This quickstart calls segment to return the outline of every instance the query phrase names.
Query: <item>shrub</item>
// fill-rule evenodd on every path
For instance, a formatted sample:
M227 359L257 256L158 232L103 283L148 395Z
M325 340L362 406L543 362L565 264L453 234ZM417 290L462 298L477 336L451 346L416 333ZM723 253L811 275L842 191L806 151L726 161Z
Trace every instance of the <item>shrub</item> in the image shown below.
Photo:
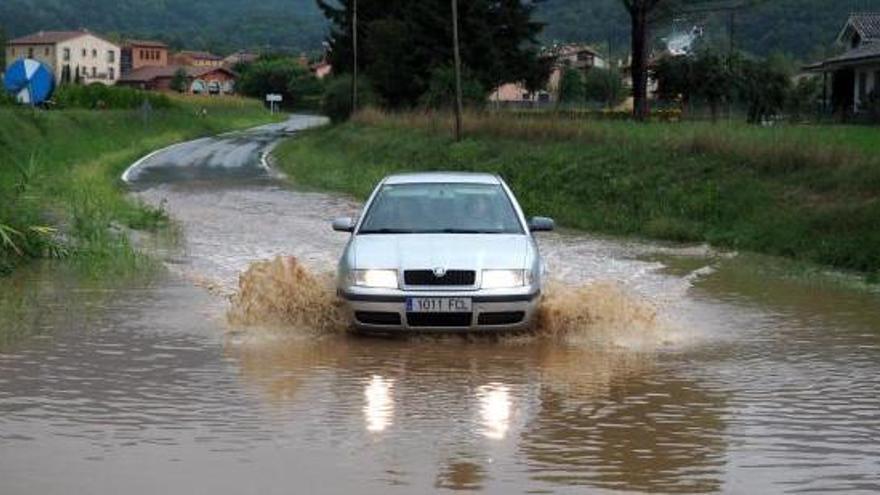
M155 109L166 109L172 107L173 103L167 96L160 93L144 91L120 86L106 86L102 84L92 84L87 86L75 85L63 85L55 92L54 101L60 108L107 109L137 109L146 103Z
M820 78L814 76L800 79L795 86L791 88L788 95L786 105L790 118L795 121L801 120L817 111L822 88L822 82Z
M622 77L618 71L614 69L592 68L586 75L584 82L584 96L587 101L601 103L608 107L615 107L621 103L624 99L624 93Z
M869 122L873 124L880 124L880 91L874 89L868 96L866 101L862 104L864 113Z
M791 80L786 70L770 59L765 60L744 60L740 62L741 68L739 75L739 87L743 98L748 106L748 123L759 124L773 117L783 110L791 87Z
M274 57L270 58L263 58L252 64L246 65L238 83L238 89L242 94L263 100L266 94L282 94L284 106L303 106L304 102L312 101L321 95L321 84L307 68L302 66L298 59L286 57Z
M170 83L170 88L174 91L181 93L185 92L187 88L187 71L183 68L178 68L175 72Z
M444 66L432 71L429 87L419 100L421 106L432 109L450 109L454 107L456 95L455 78L455 72L452 67ZM462 98L465 106L478 108L484 105L487 97L487 93L481 83L468 71L464 70L462 76Z
M321 105L322 111L328 117L335 123L346 121L351 116L352 110L351 92L352 86L352 80L350 75L346 74L332 78L326 85ZM370 82L364 78L358 78L358 96L359 106L363 107L378 103L378 99L372 91Z
M566 104L581 103L584 99L584 88L583 79L580 72L572 68L568 68L564 70L559 83L558 95L558 102Z

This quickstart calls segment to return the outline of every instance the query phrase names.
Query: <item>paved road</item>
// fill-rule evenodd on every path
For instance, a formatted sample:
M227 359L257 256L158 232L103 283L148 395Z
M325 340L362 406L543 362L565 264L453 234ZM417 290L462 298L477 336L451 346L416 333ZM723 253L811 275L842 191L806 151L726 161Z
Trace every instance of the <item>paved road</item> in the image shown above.
M282 139L304 129L327 124L329 120L324 117L304 115L292 115L286 122L266 125L244 131L228 133L218 136L199 139L179 144L160 150L137 162L123 174L123 180L132 184L146 186L182 180L255 177L269 173L260 157Z

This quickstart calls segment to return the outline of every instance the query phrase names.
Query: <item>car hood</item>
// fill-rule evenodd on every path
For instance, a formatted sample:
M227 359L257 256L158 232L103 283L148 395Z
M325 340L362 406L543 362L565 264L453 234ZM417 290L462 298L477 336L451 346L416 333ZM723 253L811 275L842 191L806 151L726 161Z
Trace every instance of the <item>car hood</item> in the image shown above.
M353 267L360 269L431 269L439 267L450 269L526 269L530 267L532 243L527 235L499 234L389 234L354 236L349 251Z

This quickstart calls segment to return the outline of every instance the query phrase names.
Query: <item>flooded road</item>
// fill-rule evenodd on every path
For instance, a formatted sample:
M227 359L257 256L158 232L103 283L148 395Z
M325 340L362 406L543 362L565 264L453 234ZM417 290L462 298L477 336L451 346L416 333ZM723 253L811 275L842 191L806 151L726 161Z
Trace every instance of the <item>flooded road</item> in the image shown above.
M880 485L880 296L824 274L794 275L775 261L707 249L622 241L564 232L541 236L541 247L555 280L545 310L550 325L566 327L562 337L373 339L352 337L329 326L291 324L292 315L333 304L329 295L290 287L305 279L320 289L347 239L329 229L329 219L358 211L351 199L294 189L263 166L262 155L281 136L319 122L312 118L294 118L286 125L198 141L169 149L138 164L128 177L141 199L165 207L180 224L179 242L155 241L168 270L147 280L104 285L36 267L0 284L0 307L19 327L17 337L0 340L0 493L428 493L450 491L489 493L605 493L628 492L701 493L877 493ZM266 319L255 326L229 323L230 300L247 300Z

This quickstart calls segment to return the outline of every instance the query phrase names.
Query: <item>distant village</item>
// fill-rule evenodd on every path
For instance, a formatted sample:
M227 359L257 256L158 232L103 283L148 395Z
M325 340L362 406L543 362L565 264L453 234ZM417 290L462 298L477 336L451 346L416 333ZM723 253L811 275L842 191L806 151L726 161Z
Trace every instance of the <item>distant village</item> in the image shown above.
M260 54L246 51L240 51L224 57L207 52L186 50L172 52L167 44L160 41L129 39L121 43L113 43L108 38L87 30L72 31L43 31L9 40L6 45L7 65L24 57L42 62L52 70L56 81L62 84L68 83L118 85L153 91L172 91L173 80L180 71L185 74L186 94L226 95L234 94L239 75L234 69L241 64L254 62ZM606 68L610 65L599 51L586 44L562 44L544 49L555 60L548 84L544 90L531 92L521 83L505 84L494 90L489 97L489 101L512 103L536 103L554 101L557 95L564 70L573 68L586 72L595 67ZM332 68L325 58L312 63L304 54L298 58L302 66L312 71L316 78L322 79L332 74Z
M185 92L190 94L229 95L234 93L239 74L233 69L240 64L253 62L258 58L258 54L242 51L223 57L208 52L184 50L172 53L167 44L159 41L128 39L121 43L114 43L105 37L87 30L73 31L42 31L10 40L6 43L6 55L7 65L22 57L39 61L51 69L57 82L64 84L69 83L117 85L152 91L171 91L175 77L182 74L185 79ZM330 74L330 66L325 62L312 63L303 55L300 59L301 64L313 71L316 77L323 78Z
M130 39L118 44L87 30L72 31L43 31L9 40L6 45L7 66L20 58L36 59L51 69L57 83L69 83L119 85L154 91L170 91L183 80L183 91L190 94L225 95L235 94L239 74L235 70L240 64L254 62L260 54L240 51L224 57L207 52L185 50L173 53L164 42ZM844 23L835 41L841 53L822 61L816 61L805 67L798 77L820 76L822 106L857 113L863 109L872 94L880 92L880 13L854 13ZM551 59L551 74L544 89L532 92L522 83L511 82L493 89L488 96L489 101L501 105L538 106L558 100L565 71L576 70L584 75L595 68L618 70L624 88L631 87L628 60L611 62L590 44L570 43L544 47L543 54ZM299 62L321 80L332 74L333 70L326 56L315 62L301 54ZM674 56L687 53L689 40L669 42L665 51L652 54L652 64L666 56ZM649 95L657 91L657 83L652 77L649 81Z

